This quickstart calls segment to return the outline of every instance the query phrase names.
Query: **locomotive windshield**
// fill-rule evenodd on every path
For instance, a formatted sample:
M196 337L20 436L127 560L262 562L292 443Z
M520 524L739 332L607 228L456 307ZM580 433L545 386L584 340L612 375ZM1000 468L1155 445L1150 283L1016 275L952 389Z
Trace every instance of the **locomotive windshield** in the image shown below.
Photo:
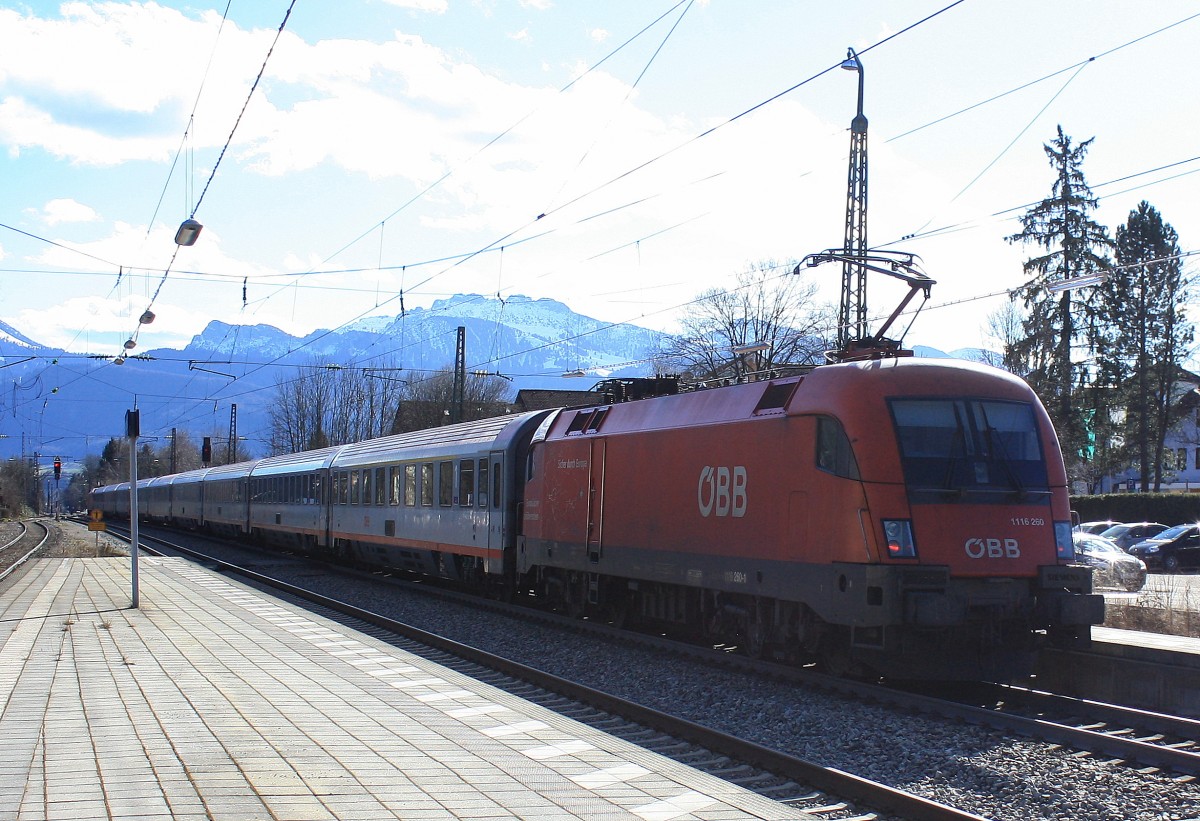
M1009 503L1015 499L1023 502L1049 504L1050 498L1046 468L1032 406L1027 403L991 400L938 398L934 399L894 399L889 402L896 430L906 483L912 503L933 502Z

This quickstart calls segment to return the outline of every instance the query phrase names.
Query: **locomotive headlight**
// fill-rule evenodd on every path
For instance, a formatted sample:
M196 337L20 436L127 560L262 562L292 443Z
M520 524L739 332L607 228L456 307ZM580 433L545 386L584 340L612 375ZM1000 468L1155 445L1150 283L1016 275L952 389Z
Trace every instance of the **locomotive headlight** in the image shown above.
M1057 552L1058 559L1064 559L1069 561L1075 559L1075 551L1072 530L1072 526L1070 522L1055 522L1054 524Z
M915 542L910 520L883 520L882 523L887 544L888 556L892 558L912 558L916 556Z

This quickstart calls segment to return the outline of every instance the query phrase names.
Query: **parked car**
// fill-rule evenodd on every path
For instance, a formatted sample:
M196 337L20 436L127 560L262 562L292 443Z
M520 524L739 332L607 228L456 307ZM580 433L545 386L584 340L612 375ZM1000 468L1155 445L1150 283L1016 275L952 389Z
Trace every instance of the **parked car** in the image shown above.
M1112 589L1133 592L1140 591L1146 582L1147 566L1142 560L1125 552L1112 541L1099 535L1076 532L1073 536L1077 562L1093 567L1093 588L1097 590Z
M1118 524L1103 531L1099 535L1109 539L1116 543L1121 549L1127 551L1134 544L1156 536L1168 529L1167 525L1155 522L1140 522L1136 523Z
M1094 521L1082 523L1078 525L1074 528L1075 532L1079 532L1093 534L1099 534L1103 531L1123 523L1113 520L1105 520L1101 521Z
M1150 569L1160 568L1169 573L1178 572L1181 568L1200 564L1200 524L1186 524L1173 527L1163 531L1155 537L1139 542L1129 548L1129 553L1143 560Z

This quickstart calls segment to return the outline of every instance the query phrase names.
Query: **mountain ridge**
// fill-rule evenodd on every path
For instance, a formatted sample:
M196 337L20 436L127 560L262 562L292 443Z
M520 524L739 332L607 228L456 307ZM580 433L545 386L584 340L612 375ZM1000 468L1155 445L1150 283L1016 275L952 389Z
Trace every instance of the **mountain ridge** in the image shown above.
M594 379L651 375L651 359L669 335L634 325L609 323L579 314L558 300L515 295L501 299L473 294L458 294L396 316L367 317L337 328L316 330L299 338L269 324L237 325L213 319L182 348L162 347L131 357L119 366L108 357L87 357L38 344L10 325L0 321L0 361L14 385L0 400L9 422L0 431L0 454L7 456L56 448L77 458L99 451L110 437L124 436L124 411L135 406L142 410L142 430L145 438L169 436L172 429L186 430L193 436L228 436L232 404L237 404L238 435L265 441L277 385L292 376L288 369L318 363L358 368L384 368L428 372L453 367L458 326L466 328L466 369L504 376L515 388L588 388L589 380L563 381L565 373L587 372ZM982 359L986 353L969 348L948 353L917 345L915 355ZM264 453L261 443L250 451Z

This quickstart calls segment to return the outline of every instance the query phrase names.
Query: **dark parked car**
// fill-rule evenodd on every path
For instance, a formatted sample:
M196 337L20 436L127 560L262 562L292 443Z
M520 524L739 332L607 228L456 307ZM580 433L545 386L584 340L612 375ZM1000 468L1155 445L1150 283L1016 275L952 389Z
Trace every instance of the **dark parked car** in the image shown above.
M1170 573L1178 572L1181 568L1200 564L1200 524L1185 524L1170 528L1152 538L1139 542L1129 548L1129 553L1143 560L1149 568L1160 568Z
M1097 590L1119 590L1134 592L1141 590L1145 583L1147 572L1146 564L1141 560L1125 552L1109 539L1098 535L1076 532L1073 537L1076 553L1076 562L1093 567L1093 587Z
M1127 551L1134 544L1157 536L1169 528L1164 524L1153 522L1141 522L1115 525L1098 534L1112 540L1123 550Z
M1074 528L1075 532L1095 534L1099 534L1103 531L1122 523L1114 520L1104 520L1102 521L1093 521L1081 523Z

